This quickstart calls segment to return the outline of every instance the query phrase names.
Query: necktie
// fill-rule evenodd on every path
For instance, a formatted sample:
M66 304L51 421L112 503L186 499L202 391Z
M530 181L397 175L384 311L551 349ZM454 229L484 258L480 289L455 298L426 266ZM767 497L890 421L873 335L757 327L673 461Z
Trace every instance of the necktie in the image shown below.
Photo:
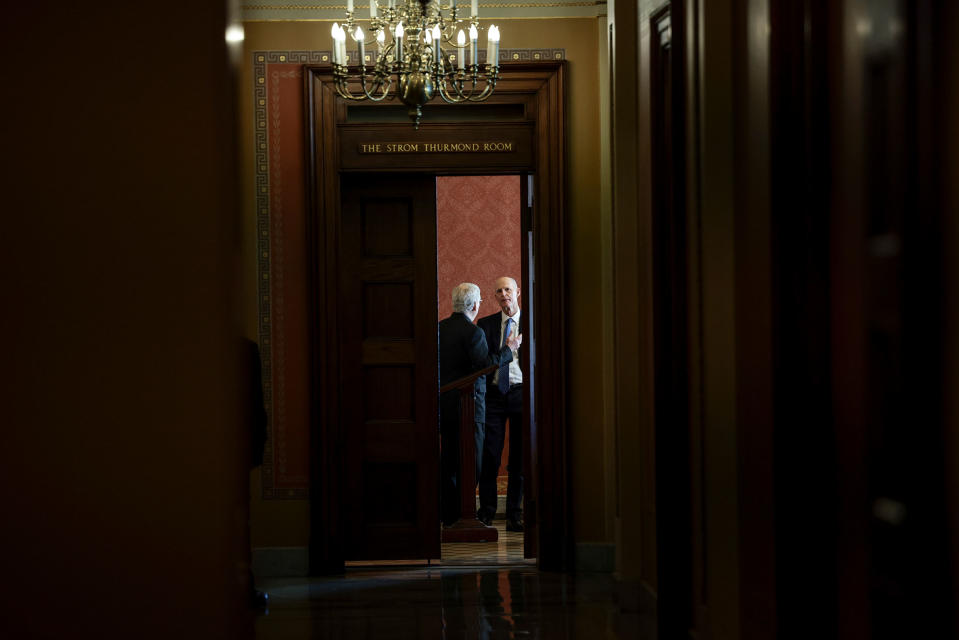
M504 363L499 367L498 382L498 388L500 392L504 394L508 392L509 388L509 363ZM503 345L506 346L506 339L511 335L513 322L512 318L508 318L505 326L503 340Z

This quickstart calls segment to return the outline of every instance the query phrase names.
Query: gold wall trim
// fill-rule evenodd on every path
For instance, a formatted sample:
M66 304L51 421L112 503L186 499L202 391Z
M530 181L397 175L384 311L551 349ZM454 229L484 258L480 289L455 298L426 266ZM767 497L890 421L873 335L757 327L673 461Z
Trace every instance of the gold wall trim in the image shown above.
M606 5L608 0L583 0L571 2L538 2L516 3L495 3L479 4L479 8L550 8L573 7L586 7ZM275 5L259 4L257 5L242 5L241 10L258 11L265 11L276 10L280 11L301 10L346 10L346 5ZM354 9L368 9L370 5L355 5Z
M498 16L494 15L481 18L485 21L528 20L561 20L565 19L582 20L595 19L599 17L606 17L605 13L593 16L587 15L575 15L565 16L561 15L551 16L526 16L522 17L512 16ZM246 24L269 23L292 23L296 22L305 23L320 22L325 23L340 22L342 18L294 18L246 18L241 21Z
M279 10L346 10L346 5L241 5L242 10L258 11ZM364 7L369 9L369 4ZM358 8L365 8L361 6Z
M604 6L607 4L606 0L588 0L580 2L529 3L499 3L481 4L480 7L489 8L546 8L569 7L581 7Z

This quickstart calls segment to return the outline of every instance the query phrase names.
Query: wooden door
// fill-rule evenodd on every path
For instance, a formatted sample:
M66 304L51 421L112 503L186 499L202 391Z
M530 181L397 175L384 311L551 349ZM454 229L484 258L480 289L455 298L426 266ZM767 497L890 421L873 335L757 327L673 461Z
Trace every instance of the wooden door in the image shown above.
M440 558L440 542L438 476L439 455L436 296L436 249L435 178L425 174L359 174L343 176L341 184L341 227L339 296L342 428L344 438L342 492L344 523L344 552L347 560Z

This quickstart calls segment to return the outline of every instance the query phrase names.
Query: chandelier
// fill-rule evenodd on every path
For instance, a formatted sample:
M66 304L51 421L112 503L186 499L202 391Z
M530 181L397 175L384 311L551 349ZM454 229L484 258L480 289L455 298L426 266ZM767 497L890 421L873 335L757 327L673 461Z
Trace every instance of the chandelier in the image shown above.
M446 103L483 102L493 93L499 73L499 29L491 24L488 30L487 64L482 69L478 56L477 41L480 28L478 17L478 0L472 0L469 21L460 16L457 0L450 0L447 6L440 0L384 0L385 6L370 0L368 25L366 31L354 20L354 0L347 0L346 20L342 25L335 22L332 28L334 82L338 95L348 100L380 102L390 96L395 79L397 96L408 108L409 115L417 129L422 115L422 106L431 100L437 92ZM358 46L358 65L351 71L346 45L348 35ZM451 54L455 48L455 65ZM366 64L370 50L370 66Z

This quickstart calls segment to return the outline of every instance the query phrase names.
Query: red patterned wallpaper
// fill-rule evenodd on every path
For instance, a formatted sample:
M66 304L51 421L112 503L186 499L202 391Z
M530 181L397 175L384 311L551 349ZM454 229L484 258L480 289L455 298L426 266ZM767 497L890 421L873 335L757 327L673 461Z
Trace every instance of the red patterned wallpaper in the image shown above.
M520 175L506 176L437 177L438 292L438 318L445 318L452 312L451 293L453 287L462 282L473 282L481 288L483 301L480 310L480 317L496 312L499 308L493 296L493 285L496 278L506 275L521 281L521 202Z
M308 311L308 258L303 240L307 232L306 203L306 173L304 155L303 61L279 63L270 54L264 64L257 64L257 171L259 279L261 354L264 358L265 398L270 419L270 429L263 468L263 497L268 498L305 498L309 484L309 375L308 352L304 345L309 344Z

